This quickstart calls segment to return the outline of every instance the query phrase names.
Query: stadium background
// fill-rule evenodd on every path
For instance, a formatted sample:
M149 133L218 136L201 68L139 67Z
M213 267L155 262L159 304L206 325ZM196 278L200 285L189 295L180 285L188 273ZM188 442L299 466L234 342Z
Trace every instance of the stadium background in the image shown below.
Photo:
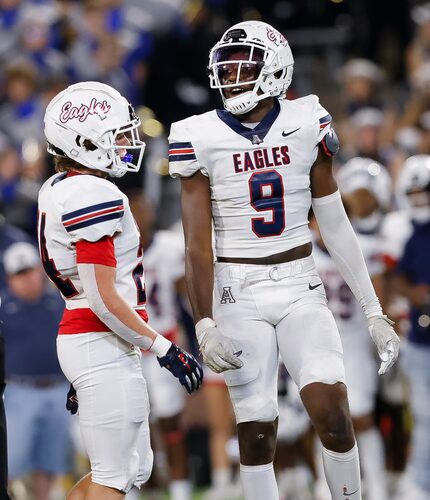
M189 0L0 0L0 205L2 222L18 227L31 239L35 238L38 188L53 171L52 161L45 152L42 123L44 108L51 97L70 83L82 80L98 80L114 86L132 102L142 119L142 131L147 145L144 167L138 175L128 175L119 181L120 188L140 187L157 208L157 228L168 228L179 220L179 183L169 178L167 159L167 133L173 121L220 106L219 93L209 90L206 72L208 51L228 26L245 19L263 20L276 26L289 40L295 60L293 82L289 91L290 98L315 92L332 115L342 148L336 160L338 166L354 156L362 155L381 162L391 175L393 183L392 210L396 209L395 187L404 159L415 152L430 154L430 4L409 0L260 0ZM196 487L204 487L209 481L205 416L197 395L187 407L184 421L187 429L192 476ZM388 436L390 423L381 418L383 430ZM388 458L393 464L399 461L394 451ZM0 268L0 286L6 285Z

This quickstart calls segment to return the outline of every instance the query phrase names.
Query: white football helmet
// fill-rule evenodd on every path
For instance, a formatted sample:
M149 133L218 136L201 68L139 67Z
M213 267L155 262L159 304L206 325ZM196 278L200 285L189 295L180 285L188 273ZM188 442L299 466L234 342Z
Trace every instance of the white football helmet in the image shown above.
M45 135L48 142L48 152L54 155L67 157L86 167L106 172L112 177L121 177L128 171L137 172L142 162L145 143L140 140L138 129L140 125L140 120L129 103L118 91L103 83L89 81L75 84L68 87L53 98L48 105L44 116L45 130ZM124 134L130 143L125 146L117 144L119 137Z
M228 29L214 47L210 50L208 68L211 88L219 89L222 97L225 109L230 112L238 115L243 114L253 109L259 101L268 97L284 97L292 79L294 62L291 50L285 37L278 31L268 24L260 21L246 21L237 24ZM235 83L222 84L222 75L228 65L238 65L237 75ZM241 81L241 69L251 64L255 65L257 69L257 78L251 81ZM229 60L229 56L234 52L242 51L245 49L248 53L248 57L240 60ZM224 93L224 88L237 88L238 95L227 99ZM248 91L240 90L241 85L254 85L253 89Z
M426 155L422 154L409 157L405 162L400 173L397 183L397 194L400 207L406 208L411 218L418 223L426 223L430 221L430 155Z
M341 194L349 194L359 189L365 189L371 193L375 198L379 207L366 217L352 217L351 221L354 227L358 232L365 233L376 233L380 228L384 214L391 208L392 194L392 185L390 176L385 167L373 159L361 157L356 157L351 159L340 168L336 177Z
M379 205L384 210L390 209L392 190L391 179L389 174L383 165L373 159L361 157L356 157L351 159L340 168L336 177L341 193L347 194L359 189L366 189L373 194Z

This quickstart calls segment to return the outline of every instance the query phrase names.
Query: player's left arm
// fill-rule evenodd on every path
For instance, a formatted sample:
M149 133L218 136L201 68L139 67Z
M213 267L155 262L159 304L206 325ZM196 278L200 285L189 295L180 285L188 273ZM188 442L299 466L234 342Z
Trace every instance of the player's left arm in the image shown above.
M400 340L392 327L392 322L384 314L372 283L356 236L345 211L337 185L332 172L332 157L336 150L335 144L329 142L328 144L332 149L327 151L327 142L323 140L319 145L318 155L310 174L311 181L312 207L321 232L324 243L337 266L342 276L361 305L367 318L371 337L375 343L382 362L378 374L384 374L394 363L398 356Z

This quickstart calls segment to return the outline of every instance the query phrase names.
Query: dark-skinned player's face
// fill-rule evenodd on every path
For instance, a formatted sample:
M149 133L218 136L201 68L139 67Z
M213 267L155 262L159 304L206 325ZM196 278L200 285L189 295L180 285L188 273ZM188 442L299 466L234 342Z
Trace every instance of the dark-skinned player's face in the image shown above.
M253 82L257 79L261 70L262 62L262 56L258 51L254 51L252 60L249 60L249 49L232 49L223 52L222 60L226 62L218 67L219 77L221 85L232 85L223 90L224 94L227 99L239 95L244 92L252 90L255 84L243 85L247 82ZM243 63L233 61L245 61Z

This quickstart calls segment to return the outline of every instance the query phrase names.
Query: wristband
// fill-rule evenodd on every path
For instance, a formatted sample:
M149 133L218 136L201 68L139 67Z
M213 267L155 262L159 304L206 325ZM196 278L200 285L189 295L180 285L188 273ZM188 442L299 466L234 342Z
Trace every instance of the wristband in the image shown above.
M216 323L212 318L206 317L198 321L195 326L196 334L199 344L203 340L205 333L206 330L211 327L216 327Z
M170 348L172 344L172 342L167 339L158 333L154 341L149 350L150 351L155 354L159 357L161 357L165 356L167 352Z

